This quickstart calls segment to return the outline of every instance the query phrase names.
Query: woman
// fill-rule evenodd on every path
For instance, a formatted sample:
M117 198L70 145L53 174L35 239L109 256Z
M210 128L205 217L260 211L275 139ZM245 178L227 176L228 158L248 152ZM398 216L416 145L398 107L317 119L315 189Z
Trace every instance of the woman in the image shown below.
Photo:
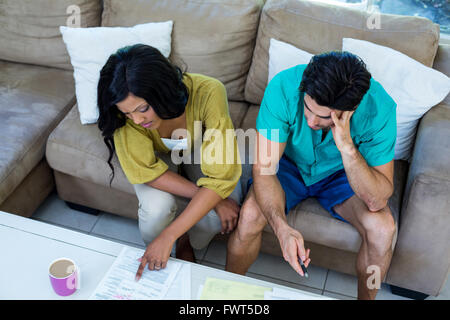
M189 180L180 175L168 154L173 146L187 141L187 149L183 152L191 152L194 144L194 121L200 121L205 129L217 129L225 136L226 129L234 129L229 114L225 88L220 81L200 74L183 73L179 68L173 65L156 49L150 46L139 44L120 49L110 57L101 71L98 87L99 126L110 153L108 163L113 171L111 181L115 177L111 160L115 151L126 176L135 189L139 202L139 229L147 247L135 278L140 278L147 263L149 270L158 270L165 267L173 246L177 239L176 256L193 261L193 249L203 249L218 232L229 232L236 226L242 195L240 182L241 170L240 160L229 164L217 164L206 160L205 150L217 147L232 148L240 159L235 136L230 144L221 144L221 139L209 139L201 143L201 165L189 164L181 165ZM176 207L174 194L191 200L185 209L175 218ZM178 129L185 129L185 136L172 138Z

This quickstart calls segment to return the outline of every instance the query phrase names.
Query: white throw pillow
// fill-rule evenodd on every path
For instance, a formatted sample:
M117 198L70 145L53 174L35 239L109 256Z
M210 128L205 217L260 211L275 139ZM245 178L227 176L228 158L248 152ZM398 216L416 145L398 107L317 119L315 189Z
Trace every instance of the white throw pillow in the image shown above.
M282 71L290 68L300 64L308 64L313 55L294 46L284 42L272 38L270 39L269 54L268 77L268 83L277 74Z
M109 57L112 54L122 47L135 44L140 43L152 46L160 50L165 57L169 57L171 50L171 37L173 21L153 23L142 24L131 27L103 27L81 28L71 28L60 25L60 31L68 51L74 71L75 86L77 102L80 115L81 124L97 123L99 113L97 103L97 87L101 70Z
M450 90L450 78L438 71L428 67L402 53L390 48L379 45L366 41L347 38L343 38L343 51L347 51L357 55L366 63L367 67L373 78L380 83L397 104L397 138L394 159L399 159L410 160L412 146L415 139L416 127L421 117L431 108L439 103L446 97Z

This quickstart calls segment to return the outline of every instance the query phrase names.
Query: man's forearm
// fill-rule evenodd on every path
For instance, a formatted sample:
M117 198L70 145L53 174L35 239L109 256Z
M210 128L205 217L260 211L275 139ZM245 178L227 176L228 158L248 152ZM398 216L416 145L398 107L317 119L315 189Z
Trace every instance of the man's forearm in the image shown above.
M357 148L354 145L341 152L341 154L344 166L350 185L358 197L363 200L371 211L378 211L385 207L390 196L391 196L393 187L388 179L384 175L373 168L369 167L367 163Z
M281 231L287 225L287 221L285 213L285 195L276 175L261 175L257 173L253 175L254 181L253 186L255 194L256 200L269 224L272 228L275 234Z

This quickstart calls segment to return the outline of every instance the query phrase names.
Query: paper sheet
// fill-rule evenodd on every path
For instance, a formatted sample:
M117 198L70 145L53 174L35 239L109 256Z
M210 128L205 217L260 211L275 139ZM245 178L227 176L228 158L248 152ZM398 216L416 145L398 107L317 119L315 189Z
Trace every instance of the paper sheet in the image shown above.
M166 268L157 271L151 271L146 268L138 282L135 281L135 275L138 269L140 263L138 259L143 256L144 250L125 246L108 271L90 298L96 300L130 300L153 299L163 299L166 295L183 263L169 259Z
M187 263L183 263L166 295L163 299L174 300L191 300L191 265Z
M197 294L196 300L200 300L203 290L203 285L199 285L199 286Z
M255 285L234 281L220 279L208 277L205 282L200 299L203 300L264 300L264 291L271 291L273 288Z

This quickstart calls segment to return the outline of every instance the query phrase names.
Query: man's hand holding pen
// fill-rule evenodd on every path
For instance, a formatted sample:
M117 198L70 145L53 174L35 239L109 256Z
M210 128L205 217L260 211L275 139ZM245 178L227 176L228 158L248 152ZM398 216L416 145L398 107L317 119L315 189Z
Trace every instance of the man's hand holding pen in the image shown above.
M287 225L277 233L277 237L279 240L283 255L284 259L288 262L295 271L302 276L305 276L305 272L307 273L306 266L307 268L311 260L309 257L310 249L305 250L304 245L304 241L302 235L296 230ZM300 261L300 259L303 263L303 269Z

